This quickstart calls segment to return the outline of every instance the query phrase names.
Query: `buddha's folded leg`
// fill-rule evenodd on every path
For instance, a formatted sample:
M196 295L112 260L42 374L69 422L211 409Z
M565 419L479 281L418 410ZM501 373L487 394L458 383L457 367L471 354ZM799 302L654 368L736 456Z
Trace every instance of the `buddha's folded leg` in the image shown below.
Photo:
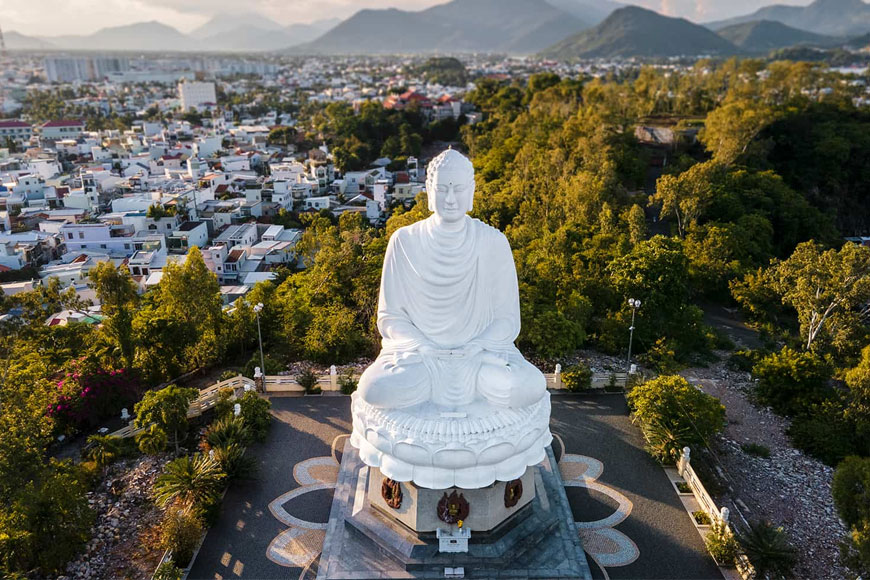
M410 361L401 357L395 357L391 354L381 354L372 365L367 368L360 377L358 388L359 396L370 405L380 408L402 408L412 406L430 400L431 396L431 382L428 371L419 358L415 357Z
M520 355L510 354L506 365L498 365L487 362L482 365L478 378L477 386L479 394L495 405L512 408L519 408L531 406L540 400L546 394L546 380L543 374L533 365L527 361Z

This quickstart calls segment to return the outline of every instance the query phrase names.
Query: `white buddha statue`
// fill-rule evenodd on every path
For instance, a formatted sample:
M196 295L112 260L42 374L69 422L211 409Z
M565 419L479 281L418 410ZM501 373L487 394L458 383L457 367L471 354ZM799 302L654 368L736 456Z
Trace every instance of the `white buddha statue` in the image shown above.
M471 162L458 152L448 149L429 163L427 189L432 217L395 231L389 242L384 261L378 309L378 328L383 338L381 354L361 376L352 404L353 426L351 440L365 463L391 479L433 489L486 487L496 481L512 481L544 458L552 437L549 431L550 404L544 375L522 357L514 343L521 327L517 277L509 242L501 232L465 214L473 208L474 172Z
M524 408L540 400L546 392L546 381L540 371L524 359L514 344L521 326L517 278L512 253L506 237L498 230L466 215L472 208L475 183L473 165L463 154L449 149L434 159L429 166L427 189L432 217L395 231L389 242L384 262L378 309L378 328L383 338L381 354L359 379L360 397L376 408L404 408L427 402L457 410L480 397L497 407Z

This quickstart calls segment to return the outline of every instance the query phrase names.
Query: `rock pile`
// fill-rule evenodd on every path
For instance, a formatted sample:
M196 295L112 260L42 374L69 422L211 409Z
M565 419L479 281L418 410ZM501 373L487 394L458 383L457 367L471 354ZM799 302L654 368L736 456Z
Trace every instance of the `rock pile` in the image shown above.
M144 553L140 536L149 532L159 523L161 513L151 500L151 490L155 479L162 471L167 460L146 456L135 460L120 461L109 467L103 480L96 490L88 493L88 502L97 515L91 538L78 559L67 565L65 579L70 580L126 577L149 579L163 553L155 546L150 544Z
M843 578L848 576L839 561L839 543L848 531L837 516L831 493L833 469L793 448L786 433L789 422L768 409L752 405L750 398L754 384L749 373L732 371L721 362L706 368L692 368L681 374L708 393L719 398L726 407L728 424L715 449L719 466L729 488L730 497L725 499L737 519L735 508L750 521L764 519L783 526L798 549L799 560L793 574L799 578ZM741 446L750 443L762 445L771 450L769 459L744 452Z

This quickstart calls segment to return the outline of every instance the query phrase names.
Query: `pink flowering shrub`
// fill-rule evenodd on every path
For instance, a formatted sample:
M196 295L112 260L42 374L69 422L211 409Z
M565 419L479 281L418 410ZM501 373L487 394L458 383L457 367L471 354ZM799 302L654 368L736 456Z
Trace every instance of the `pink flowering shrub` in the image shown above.
M57 381L57 396L54 402L48 405L47 413L55 422L56 428L59 432L70 433L80 430L93 428L106 419L119 415L122 408L126 407L132 411L133 406L141 397L144 390L137 373L122 369L109 370L98 368L80 359L71 362L69 369L61 379Z

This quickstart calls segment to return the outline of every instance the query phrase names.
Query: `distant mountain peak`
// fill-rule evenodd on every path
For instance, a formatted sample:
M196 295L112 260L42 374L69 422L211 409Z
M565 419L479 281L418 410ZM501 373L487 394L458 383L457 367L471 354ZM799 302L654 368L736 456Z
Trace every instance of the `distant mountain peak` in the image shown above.
M535 53L556 39L565 37L589 26L584 21L554 6L545 0L452 0L420 11L412 11L395 8L375 9L362 9L313 42L291 49L293 53L328 54L470 52L499 52L519 54ZM370 33L374 26L378 34Z
M616 10L596 27L576 34L554 45L543 52L544 56L563 59L582 58L650 57L695 56L714 54L732 54L739 51L732 43L703 27L681 18L672 18L638 6L627 6Z
M719 30L735 25L753 21L766 20L775 21L797 29L830 36L854 36L870 32L870 5L860 0L816 0L807 6L775 5L766 6L750 14L707 24L712 30Z

